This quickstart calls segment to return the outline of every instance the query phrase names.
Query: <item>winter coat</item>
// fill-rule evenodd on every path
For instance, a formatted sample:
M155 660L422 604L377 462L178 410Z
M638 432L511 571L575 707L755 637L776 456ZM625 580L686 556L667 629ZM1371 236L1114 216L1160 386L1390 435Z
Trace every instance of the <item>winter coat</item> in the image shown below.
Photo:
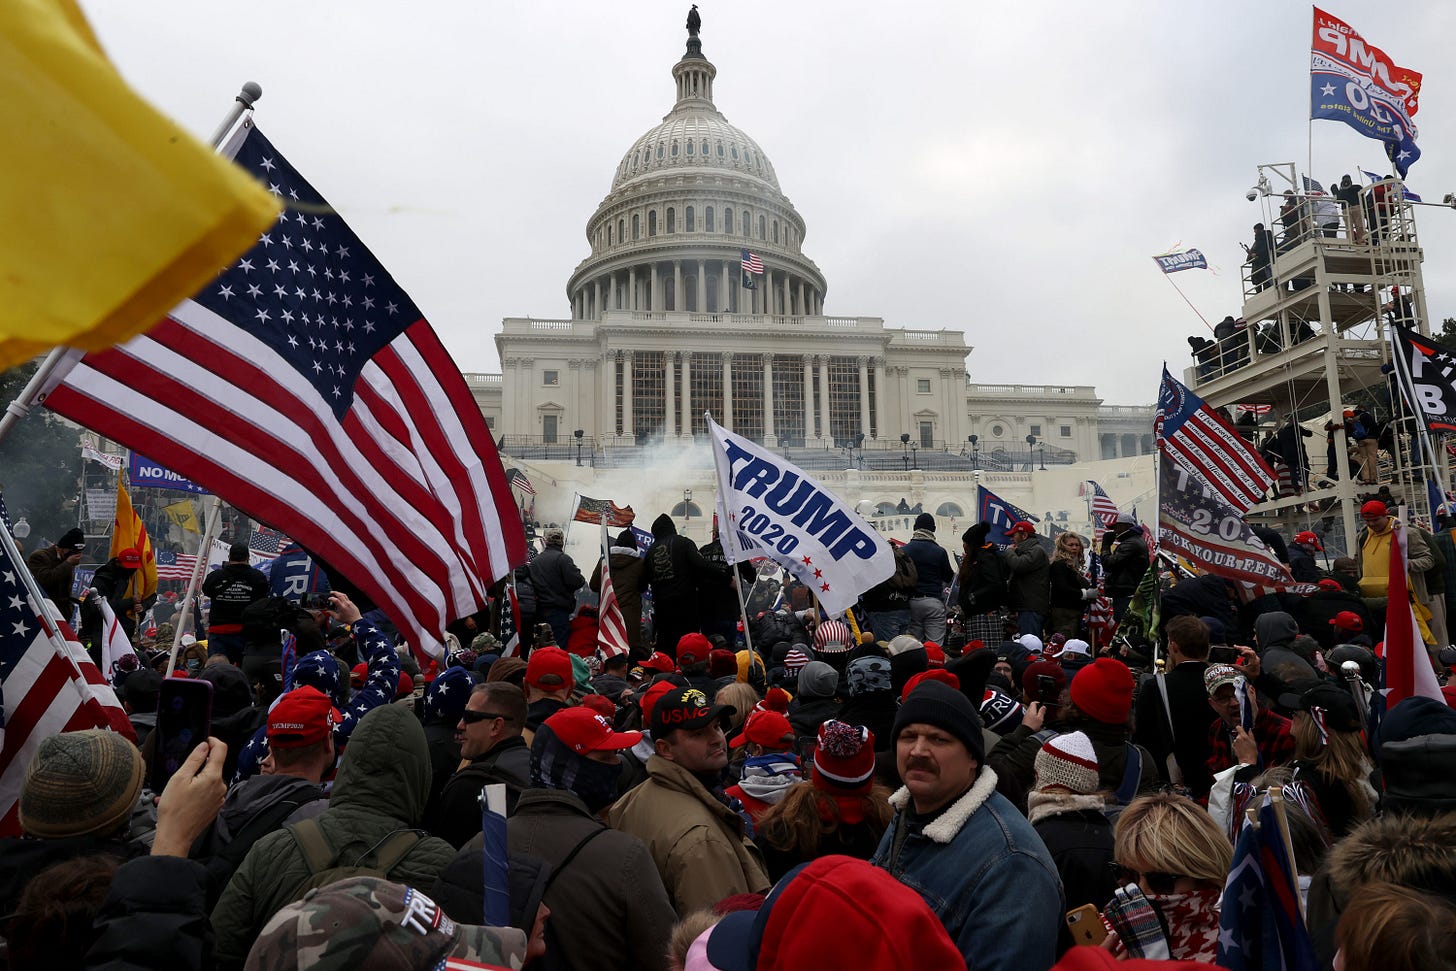
M63 618L69 621L75 602L71 595L74 581L75 566L59 554L53 545L34 550L27 558L27 566L41 589L57 608Z
M1301 546L1297 544L1289 547L1289 563L1291 574L1294 580L1303 583L1317 583L1322 577L1322 573L1312 554Z
M1007 550L1005 555L1011 574L1008 590L1009 600L1008 605L1012 611L1029 611L1045 615L1049 609L1050 575L1050 559L1035 535L1027 535Z
M825 721L838 717L842 706L833 698L807 698L800 696L791 701L787 716L797 738L815 739L819 728Z
M1130 597L1135 593L1139 583L1149 567L1149 552L1143 529L1138 526L1132 526L1120 534L1108 533L1103 538L1102 564L1105 572L1104 589L1108 597Z
M647 761L648 780L630 791L608 809L608 822L612 827L635 836L647 846L678 915L709 907L726 897L742 893L766 893L771 885L761 854L745 834L745 820L716 797L694 775L676 763L654 754Z
M613 590L624 619L629 643L634 656L641 654L645 657L646 649L642 637L642 611L641 594L646 585L646 561L635 548L629 550L623 547L614 546L609 549L609 566ZM602 566L599 560L590 579L590 589L600 594Z
M135 570L122 567L114 556L95 571L91 585L99 595L107 599L128 637L134 637L138 620L155 602L158 595L154 592L138 601L130 595L130 580ZM100 634L101 618L99 608L83 608L83 639L93 643Z
M645 555L645 579L652 591L655 608L697 618L698 587L712 571L694 544L686 538L678 535L670 517L663 513L653 524L652 529L655 541Z
M889 800L898 811L871 861L925 898L968 963L979 971L1047 971L1056 960L1056 944L1065 909L1058 873L1048 851L1027 820L996 791L996 772L984 767L968 791L928 821L915 818L908 788L899 789Z
M1031 812L1033 828L1042 840L1055 865L1062 882L1067 909L1071 910L1086 904L1092 904L1101 910L1113 896L1118 883L1110 865L1114 862L1113 826L1100 807L1101 797L1058 794L1052 799L1067 806L1064 811L1055 811L1052 805L1040 805ZM1039 796L1039 802L1047 796Z
M429 830L457 847L462 846L472 837L481 832L482 823L479 796L485 784L502 783L506 786L508 812L513 811L521 794L530 787L530 749L519 735L503 740L489 751L458 770L446 783L431 814Z
M1054 608L1081 611L1086 603L1082 598L1083 591L1092 587L1092 581L1083 575L1073 564L1063 560L1054 560L1050 562L1049 575L1049 607Z
M523 794L507 824L510 855L537 857L552 867L552 881L543 902L563 919L551 923L563 967L583 971L666 971L667 943L677 917L651 855L641 840L629 834L604 827L574 792L534 787ZM563 870L560 866L577 845L591 838Z
M1106 724L1085 719L1074 722L1062 722L1051 725L1040 734L1022 724L1004 736L988 752L985 765L1012 779L1024 799L1016 805L1019 810L1025 807L1024 795L1032 788L1035 778L1035 758L1044 743L1044 732L1049 730L1055 734L1080 730L1087 735L1097 756L1099 768L1099 790L1115 791L1120 787L1127 770L1129 732L1126 726ZM1145 747L1138 745L1141 766L1137 794L1156 792L1162 785L1158 769L1151 754Z
M1430 602L1426 579L1426 571L1436 566L1435 552L1427 543L1421 531L1410 529L1406 531L1407 545L1406 565L1410 591L1421 604L1426 605ZM1365 573L1364 548L1370 533L1369 528L1362 528L1359 532L1355 549L1355 555L1359 576L1363 577ZM1391 528L1397 528L1392 524Z
M975 553L968 579L960 587L958 602L963 612L968 615L981 614L1006 607L1008 596L1009 567L1003 554L993 545L987 544Z
M213 932L205 906L206 873L201 863L170 856L145 856L126 862L116 872L92 925L97 935L87 955L87 967L115 971L154 971L161 968L196 969L212 966L209 960L213 952Z
M1374 618L1360 596L1341 590L1318 590L1299 603L1298 621L1301 630L1316 639L1324 649L1328 650L1345 639L1329 622L1340 612L1352 612L1361 618L1364 632L1369 634L1376 629Z
M256 776L230 788L222 808L211 826L195 842L188 856L203 863L207 871L207 901L209 907L215 904L232 876L236 866L259 839L289 823L317 815L327 808L327 800L320 786L297 776L277 774ZM276 817L276 824L266 830L262 828L267 816ZM258 820L249 833L248 826Z
M738 595L731 584L735 565L728 563L721 540L716 539L698 549L708 569L708 575L700 586L699 593L700 610L704 621L735 621L739 619ZM751 564L742 561L736 567L742 589L746 592L754 581L754 570Z
M936 540L933 532L926 530L916 530L909 541L901 549L914 561L917 573L917 582L914 596L918 598L929 597L939 600L943 598L945 587L951 583L955 576L947 552Z
M228 562L208 575L202 585L202 592L210 598L209 628L234 625L241 629L243 610L251 603L268 595L269 589L269 578L260 571L246 563L236 563Z
M333 788L329 809L316 818L327 841L336 851L340 865L352 865L392 833L417 828L423 817L431 776L426 740L420 723L407 708L386 704L362 718L345 755ZM308 865L290 830L268 834L253 847L233 877L210 916L217 936L216 959L220 968L239 967L266 921L293 899L296 889L309 878ZM453 847L443 840L425 834L388 874L390 880L415 887L432 885L440 870L456 855Z
M1206 764L1210 754L1208 728L1212 714L1203 680L1208 663L1204 661L1186 661L1168 670L1164 680L1168 698L1166 707L1156 678L1149 677L1142 684L1136 697L1135 740L1154 755L1156 771L1168 781L1167 756L1173 754L1190 796L1196 800L1205 800L1214 780ZM1171 738L1169 725L1170 711L1172 720Z
M549 609L571 611L575 606L575 591L585 585L586 581L571 557L560 546L548 545L529 563L529 571L537 599L538 611Z

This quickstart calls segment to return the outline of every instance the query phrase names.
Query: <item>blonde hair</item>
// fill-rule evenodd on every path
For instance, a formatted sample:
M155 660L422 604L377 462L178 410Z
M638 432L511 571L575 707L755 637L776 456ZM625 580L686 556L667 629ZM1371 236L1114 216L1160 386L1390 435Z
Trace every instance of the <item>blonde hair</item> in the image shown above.
M1336 943L1343 954L1343 967L1348 971L1381 971L1398 968L1413 971L1437 970L1456 966L1456 910L1446 901L1397 884L1375 883L1362 887L1357 902L1346 909L1335 930Z
M1078 570L1082 568L1082 559L1080 555L1074 555L1068 550L1067 545L1070 541L1075 540L1081 543L1084 551L1088 547L1085 538L1076 533L1070 531L1059 534L1056 539L1054 545L1053 561L1062 561L1068 563Z
M1135 863L1146 872L1161 872L1187 877L1216 886L1224 885L1232 862L1233 848L1227 837L1204 809L1187 797L1171 793L1158 793L1137 798L1122 811L1116 825L1114 850L1117 861L1125 867Z
M730 737L738 732L744 723L748 714L761 699L757 691L749 683L736 681L725 686L718 691L714 699L714 704L724 704L733 706L735 711L730 720L730 728L727 733Z
M1292 735L1295 742L1295 760L1307 760L1316 772L1327 781L1340 784L1350 797L1357 817L1362 819L1371 815L1373 811L1365 781L1371 770L1360 733L1339 730L1327 724L1328 744L1321 742L1318 725L1308 712L1297 711L1293 720Z

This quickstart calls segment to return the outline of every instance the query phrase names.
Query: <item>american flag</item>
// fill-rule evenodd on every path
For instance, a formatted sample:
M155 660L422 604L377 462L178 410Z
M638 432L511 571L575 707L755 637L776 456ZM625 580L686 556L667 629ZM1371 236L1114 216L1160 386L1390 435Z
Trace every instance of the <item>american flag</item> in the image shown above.
M1264 460L1237 432L1229 422L1211 408L1198 396L1172 377L1165 366L1155 422L1155 435L1162 452L1205 482L1240 513L1262 500L1275 481L1275 474Z
M760 257L756 254L746 249L741 249L741 267L744 272L756 275L762 275L764 272L764 265Z
M1267 793L1258 812L1258 824L1246 821L1239 836L1222 898L1217 948L1217 964L1232 971L1314 971L1318 966L1313 947L1302 917L1296 873L1281 832L1275 809Z
M289 206L253 249L145 334L111 350L82 356L44 401L50 408L166 465L256 518L274 524L356 584L387 612L416 648L441 657L445 622L477 612L492 581L524 558L524 533L488 427L454 362L418 309L338 215L249 121L223 149Z
M518 468L513 467L507 470L507 477L512 487L520 489L524 493L535 496L536 490L524 472Z
M1241 517L1240 511L1226 502L1200 479L1172 461L1160 461L1159 516L1159 553L1169 553L1185 558L1203 570L1234 581L1296 592L1311 592L1312 586L1295 582L1286 566L1279 562Z
M14 562L4 548L0 546L0 700L0 720L0 836L19 836L18 799L25 772L42 740L60 732L109 727L135 742L135 733L112 688L48 600L41 600L39 610L23 583L25 564Z
M1102 534L1112 529L1119 514L1119 509L1099 484L1089 479L1084 485L1084 490L1087 485L1092 488L1091 508L1094 530L1094 540L1100 542Z
M125 655L135 656L135 652L125 631L106 597L96 597L97 605L102 616L101 669L108 682L114 683L118 664Z
M12 532L13 528L3 496L3 492L0 492L0 523L7 532Z
M635 514L630 506L620 507L608 500L579 496L572 518L576 521L596 524L604 521L607 526L618 528L629 526L635 520Z
M1109 644L1116 627L1112 602L1105 592L1105 572L1102 567L1100 555L1094 551L1089 557L1090 571L1096 584L1097 596L1088 606L1087 617L1087 625L1098 645Z
M190 580L196 565L197 558L196 554L187 554L168 551L160 551L155 554L158 580Z
M269 559L276 558L279 554L282 547L287 544L288 538L279 531L260 526L253 529L248 542L249 550Z
M499 605L499 615L497 636L502 645L501 657L519 656L520 651L520 631L521 623L519 601L515 589L513 575L503 587L502 601Z
M609 566L611 544L606 525L604 521L601 526L602 554L603 558L601 570L597 644L604 659L629 653L630 645L623 614L615 593Z

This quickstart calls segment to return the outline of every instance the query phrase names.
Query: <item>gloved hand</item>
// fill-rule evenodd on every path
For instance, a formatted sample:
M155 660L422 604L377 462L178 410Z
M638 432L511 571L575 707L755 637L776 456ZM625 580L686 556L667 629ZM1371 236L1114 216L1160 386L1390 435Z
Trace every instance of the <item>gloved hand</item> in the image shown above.
M1082 591L1081 598L1084 602L1090 602L1095 600L1099 594L1095 587L1090 587Z

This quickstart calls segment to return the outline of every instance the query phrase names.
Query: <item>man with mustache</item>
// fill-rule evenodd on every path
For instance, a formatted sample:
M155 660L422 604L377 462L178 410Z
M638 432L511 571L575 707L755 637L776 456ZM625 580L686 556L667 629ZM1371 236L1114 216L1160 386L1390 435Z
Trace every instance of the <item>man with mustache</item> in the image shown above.
M1061 883L1051 856L1029 822L996 790L997 774L984 764L984 744L979 713L963 693L938 681L924 681L909 693L896 715L893 728L897 769L905 784L890 800L898 812L871 861L920 894L939 918L970 966L982 971L1046 971L1055 961L1058 935L1064 909Z

